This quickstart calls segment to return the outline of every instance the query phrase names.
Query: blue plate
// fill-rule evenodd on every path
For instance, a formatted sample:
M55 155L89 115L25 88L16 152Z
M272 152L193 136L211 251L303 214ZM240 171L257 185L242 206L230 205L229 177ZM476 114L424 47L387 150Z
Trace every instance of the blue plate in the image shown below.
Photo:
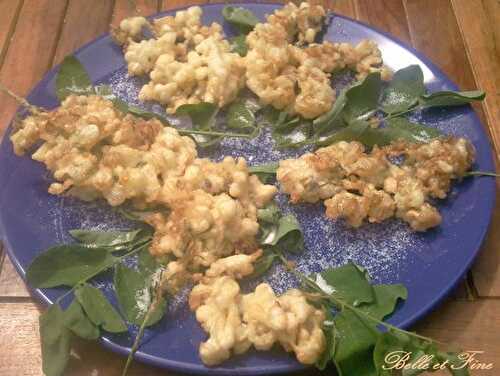
M343 264L350 260L367 268L377 283L404 283L409 291L408 299L389 320L395 326L408 327L435 307L450 291L462 277L477 254L487 231L494 205L495 186L492 178L469 178L455 185L449 197L438 204L443 217L442 226L422 234L412 233L404 223L395 220L376 225L366 225L355 231L342 223L325 220L322 204L289 207L284 196L277 197L282 208L297 215L305 231L306 251L297 258L298 269L308 273ZM52 196L47 193L50 178L43 166L27 157L15 157L8 136L9 130L0 147L0 232L11 259L21 276L35 256L53 244L71 241L67 230L74 228L124 228L130 225L102 203L86 204L70 198ZM186 306L187 290L171 300L168 314L160 323L147 331L144 343L135 357L141 361L173 370L191 373L219 375L249 375L291 372L303 368L292 356L279 349L268 352L250 352L232 359L215 368L206 368L199 360L197 348L206 336ZM325 39L355 43L364 38L375 39L383 53L384 61L394 70L413 64L420 64L429 90L457 90L456 86L426 58L392 38L361 23L335 15ZM137 93L141 80L127 78L121 51L107 34L78 50L75 54L88 70L93 81L110 84L116 94L130 102L137 103ZM472 109L467 107L429 111L416 115L416 119L438 128L448 134L467 137L477 149L476 170L495 170L488 137ZM264 133L252 142L228 140L206 155L217 160L224 155L245 156L251 165L298 155L301 151L285 152L274 151L269 133ZM54 94L55 68L46 75L29 96L30 103L47 108L57 107L58 102ZM102 336L103 345L123 355L128 354L136 332L133 327L129 334ZM279 293L297 283L279 266L275 266L265 278ZM222 4L204 5L204 22L222 22ZM33 289L35 296L45 303L53 302L65 289ZM263 19L265 14L271 13L278 4L243 4ZM97 282L114 302L108 275ZM243 288L251 288L256 281Z

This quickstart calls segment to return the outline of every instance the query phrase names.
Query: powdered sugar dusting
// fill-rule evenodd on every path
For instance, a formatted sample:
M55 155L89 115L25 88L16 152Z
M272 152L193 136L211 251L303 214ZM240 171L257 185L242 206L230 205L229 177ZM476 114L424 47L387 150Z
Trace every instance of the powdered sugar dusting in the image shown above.
M382 224L367 224L358 229L352 229L341 221L333 221L325 217L323 204L319 203L312 205L290 205L286 196L280 193L276 199L284 213L293 213L299 221L303 229L305 241L305 251L299 255L290 255L290 258L296 261L297 269L306 274L311 274L352 261L366 268L376 282L396 282L400 273L407 265L408 250L417 246L425 252L426 244L419 243L419 236L410 231L406 224L396 220L387 221ZM277 150L269 128L262 127L258 136L250 140L242 138L225 138L219 144L199 151L200 156L207 157L214 160L221 160L224 156L245 157L250 166L284 159L297 157L305 152L306 148L299 149ZM130 223L101 203L90 203L82 204L70 198L63 198L54 219L57 229L63 241L67 235L68 223L73 223L72 228L87 228L105 230L130 227ZM144 104L140 103L137 97L139 89L144 83L144 79L128 77L125 69L120 69L104 81L111 86L113 93L127 102L166 115L161 105L148 103ZM297 286L298 281L280 265L274 265L270 272L260 280L267 280L278 293ZM187 287L169 301L169 310L172 315L185 309L190 287ZM257 280L248 282L242 286L245 291L261 281ZM172 126L182 126L178 120L170 116ZM259 125L263 120L258 118Z

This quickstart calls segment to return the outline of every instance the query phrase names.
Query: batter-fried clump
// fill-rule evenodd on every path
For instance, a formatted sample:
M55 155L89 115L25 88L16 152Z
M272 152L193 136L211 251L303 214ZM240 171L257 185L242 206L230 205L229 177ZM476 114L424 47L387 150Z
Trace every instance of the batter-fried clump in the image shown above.
M315 37L321 29L326 13L322 7L304 2L298 7L291 2L267 18L267 23L258 23L246 39L249 49L246 58L246 70L247 85L260 99L264 103L291 113L297 113L306 118L314 118L328 111L335 100L335 92L330 83L330 73L347 67L357 72L357 78L361 79L371 72L380 72L384 80L390 78L391 73L382 63L381 54L376 44L372 41L365 40L354 46L347 43L338 43L324 42L320 44L314 43Z
M150 216L147 220L156 230L150 250L155 256L172 255L186 265L186 271L197 272L211 265L220 258L239 253L246 254L254 252L258 247L255 238L258 232L257 209L265 206L274 196L277 190L274 186L262 184L257 177L248 173L246 162L241 158L236 161L230 157L226 157L222 162L216 163L200 159L187 168L183 176L173 189L165 183L162 199L167 202L170 209L170 215L159 213Z
M325 350L326 342L322 327L325 316L324 312L308 303L304 295L300 290L292 289L277 298L269 285L264 283L257 286L254 292L247 294L241 294L238 283L230 276L222 273L215 277L206 278L192 289L189 299L190 308L196 312L196 317L210 337L206 341L201 343L199 351L202 361L208 365L216 365L227 359L233 354L240 354L246 352L252 345L258 350L269 350L275 343L279 343L286 351L294 352L300 363L307 364L314 364Z
M150 251L156 256L169 256L173 261L167 265L167 275L172 276L172 286L179 287L195 272L201 272L221 258L237 254L253 254L259 249L255 237L258 231L257 210L271 201L276 192L275 186L262 184L257 177L249 174L245 160L228 157L218 163L198 158L195 144L190 137L182 136L173 128L164 126L157 120L146 120L130 115L125 115L114 108L112 102L98 96L70 96L55 111L38 113L24 119L19 128L11 137L15 152L20 155L35 147L32 158L45 164L56 180L48 187L51 194L69 194L85 200L104 198L112 207L129 202L137 208L163 207L169 214L165 210L145 216L145 220L153 226L155 231Z
M155 100L165 105L167 112L172 113L181 105L208 102L216 104L221 107L233 101L244 84L245 65L243 60L237 53L232 53L229 42L223 39L222 28L219 24L213 23L209 26L203 26L201 22L202 8L195 6L178 12L173 16L168 16L154 20L152 24L140 17L129 18L121 22L119 28L113 31L114 39L123 46L125 59L127 62L129 75L149 75L150 81L142 87L138 97L142 100ZM154 37L146 40L140 40L138 36L143 28L153 29Z
M383 65L381 54L376 44L372 41L365 40L354 46L348 43L314 42L324 23L326 12L321 6L302 2L299 7L291 2L267 17L267 23L258 23L247 37L248 53L245 59L232 52L229 42L224 39L221 25L214 23L205 27L201 23L202 8L196 6L178 12L173 16L168 16L149 23L144 17L133 17L123 20L117 29L111 31L116 42L123 46L124 56L128 66L129 75L149 75L150 81L142 87L138 97L142 100L155 100L165 105L167 112L174 113L180 105L210 102L222 107L236 99L238 93L245 85L257 95L262 102L293 114L297 113L306 118L314 118L328 111L335 100L335 90L331 87L330 73L347 67L355 71L359 80L372 72L380 72L383 79L388 79L392 73ZM142 40L144 29L149 29L155 36L150 39Z
M382 148L374 147L370 153L366 152L362 144L355 142L340 142L304 155L297 159L281 160L277 173L277 178L284 192L289 193L291 203L306 202L313 203L323 199L326 207L326 215L332 219L343 218L353 227L358 227L366 220L372 223L377 223L394 216L407 222L414 231L423 231L441 224L441 217L437 209L428 202L432 198L445 198L450 188L451 181L463 177L474 161L474 148L467 139L450 137L432 140L428 143L410 143L401 141ZM389 157L404 156L404 161L400 164L391 163Z

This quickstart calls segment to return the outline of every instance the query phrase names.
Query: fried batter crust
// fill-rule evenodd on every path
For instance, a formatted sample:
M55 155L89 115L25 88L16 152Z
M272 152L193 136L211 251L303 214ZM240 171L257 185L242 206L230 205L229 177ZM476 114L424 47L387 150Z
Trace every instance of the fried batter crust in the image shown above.
M462 178L474 161L474 150L470 142L462 138L449 137L433 140L428 143L411 143L400 141L382 148L375 147L370 153L366 152L362 144L355 142L340 142L304 155L297 159L281 160L277 173L277 178L284 192L289 194L291 203L306 202L313 203L323 199L326 207L326 215L332 219L343 218L353 227L358 227L366 220L373 223L377 223L394 216L407 222L414 231L423 231L441 224L441 217L437 209L428 202L432 198L445 198L453 180ZM389 157L404 156L404 162L399 165L390 162Z

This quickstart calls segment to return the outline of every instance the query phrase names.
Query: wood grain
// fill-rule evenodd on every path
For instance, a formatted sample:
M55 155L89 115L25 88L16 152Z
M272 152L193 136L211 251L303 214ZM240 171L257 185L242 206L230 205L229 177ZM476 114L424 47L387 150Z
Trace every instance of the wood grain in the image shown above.
M192 5L199 5L208 3L208 0L191 0L187 1L183 0L160 0L160 9L161 11L165 11Z
M336 13L347 17L354 18L356 17L356 14L354 4L352 0L329 0L325 1L317 1L326 8L331 10Z
M483 106L488 123L492 141L495 147L497 159L500 155L500 95L500 2L495 0L452 0L453 9L460 27L462 37L465 43L467 55L471 63L472 72L479 87L487 93ZM500 234L494 230L489 232L488 237L483 247L481 255L473 268L474 283L480 296L493 297L500 297L500 255L497 248L500 243ZM497 183L497 199L494 217L490 229L497 229L500 225L500 183ZM471 18L475 22L470 22Z
M472 90L478 88L473 76L470 63L467 57L466 51L450 0L404 0L411 40L414 47L423 53L449 76L458 85L461 90ZM476 103L473 106L485 128L488 129L483 110L481 105Z
M55 47L59 36L59 32L66 6L66 0L25 0L19 14L19 18L0 72L0 81L20 95L25 96L34 85L40 80L51 65ZM3 133L18 106L14 100L2 93L0 97L1 108L0 115L0 135Z
M484 351L484 354L478 355L478 359L483 362L494 363L494 368L491 370L479 370L470 372L474 376L498 376L500 367L500 336L498 336L500 325L500 300L477 300L472 302L464 301L448 301L414 328L420 334L434 338L438 340L454 346L457 349L462 349L466 351Z
M60 38L52 65L56 65L62 61L64 57L101 34L108 31L113 10L113 1L91 0L70 0L66 14Z
M15 29L18 19L19 14L22 4L22 0L0 0L0 7L1 10L0 15L0 67L2 63L8 48L9 42L12 35Z
M2 262L0 266L0 297L18 297L27 298L31 297L31 296L24 282L19 275L15 269L7 255L3 255L2 258L3 258Z
M32 376L41 376L41 361L40 344L38 328L38 318L41 310L33 303L0 303L0 349L10 351L0 351L0 376L11 376L15 375ZM97 343L76 339L73 342L70 361L65 376L120 376L126 358L108 351ZM174 376L175 374L134 362L129 374L131 376L158 376L163 375Z
M497 197L492 222L490 226L490 230L484 243L480 255L474 265L472 271L475 286L480 297L500 297L500 254L499 250L500 244L500 231L497 230L500 228L500 199L499 195L500 191L500 180L497 180Z
M496 0L452 0L453 8L461 31L461 35L465 43L467 55L471 63L472 72L479 87L486 92L487 96L483 104L486 116L489 123L492 139L497 151L497 157L500 156L500 54L500 1Z
M500 339L492 327L500 328L500 300L483 300L471 302L464 302L448 301L436 312L430 315L428 320L418 325L415 329L422 334L450 344L458 344L465 350L477 350L486 351L477 358L484 362L496 362L494 370L473 372L472 375L483 376L497 376L500 359ZM29 376L40 375L41 364L38 325L39 308L31 303L0 303L0 348L10 351L0 351L0 376L25 375ZM75 340L72 349L72 357L65 376L86 376L90 375L119 376L125 359L108 351L94 342ZM171 376L175 374L157 369L135 362L130 372L131 376L148 376L165 375ZM330 375L331 371L323 373L312 370L299 374L303 376L322 375Z
M147 16L159 12L159 0L143 0L135 1L136 7L134 8L129 0L116 0L113 10L111 25L115 27L119 25L120 21L127 17L136 15Z
M476 88L471 68L466 55L465 48L454 14L451 4L448 0L437 1L431 0L405 0L411 39L415 48L422 52L456 82L462 90L467 90Z
M312 4L317 4L322 6L326 9L328 9L338 14L348 17L355 18L355 12L354 5L352 0L310 0L309 2ZM289 1L285 0L279 2L286 3ZM296 1L296 3L300 3L300 1Z
M315 1L341 14L362 20L394 35L405 42L411 42L446 72L463 89L482 88L488 95L483 107L497 155L500 147L500 32L500 2L496 0L321 0ZM108 30L110 21L116 25L119 20L132 13L126 0L0 0L0 81L23 95L43 76L47 69L87 41ZM472 286L461 283L450 299L414 328L420 333L444 341L456 344L467 350L482 350L486 352L478 357L481 361L497 363L493 370L472 372L474 376L498 375L500 364L500 298L500 233L494 230L500 227L500 196L498 196L492 227L479 258L474 266ZM38 331L39 309L28 301L29 293L10 262L0 249L0 350L0 376L25 375L42 375ZM120 376L124 358L109 352L96 343L76 340L72 350L73 356L65 376ZM196 4L203 4L209 1L161 0L134 0L144 14ZM0 133L18 105L1 95ZM135 363L129 375L138 376L174 375L172 373ZM320 375L318 371L311 370L300 374L304 376ZM470 290L477 291L479 298L472 301ZM334 374L331 370L322 375Z
M354 0L354 5L356 13L356 18L391 34L407 44L411 44L411 41L408 26L406 19L406 13L403 2L402 0L382 0L378 1L362 0Z

